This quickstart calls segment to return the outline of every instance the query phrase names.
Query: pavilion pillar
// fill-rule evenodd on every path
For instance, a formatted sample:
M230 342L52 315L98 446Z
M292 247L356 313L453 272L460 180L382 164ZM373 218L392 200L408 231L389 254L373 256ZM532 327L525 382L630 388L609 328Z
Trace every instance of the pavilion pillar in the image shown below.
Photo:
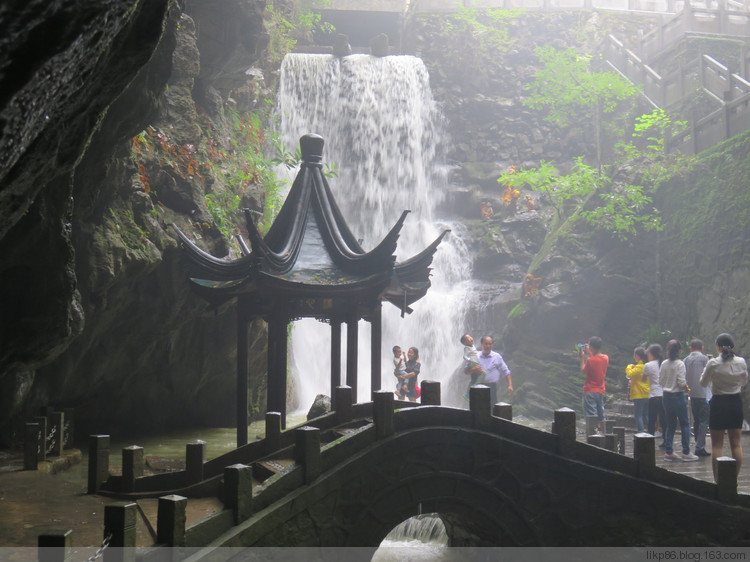
M282 310L272 314L268 321L268 369L267 392L267 412L274 411L281 413L281 423L282 429L286 429L286 387L287 365L287 319Z
M356 314L349 317L347 321L347 338L346 385L352 388L352 392L354 403L357 403L358 390L357 381L358 375L357 371L358 355L358 317Z
M331 328L331 378L330 393L332 409L335 410L336 406L335 402L336 388L341 385L341 322L335 318L331 318L330 324Z
M381 375L382 369L382 306L379 301L377 306L373 311L371 318L371 399L374 400L375 392L381 389L382 379Z
M237 448L248 443L248 387L249 365L249 327L248 322L243 313L243 307L241 303L238 303L237 312L238 317L237 342L237 366L236 399L237 443Z

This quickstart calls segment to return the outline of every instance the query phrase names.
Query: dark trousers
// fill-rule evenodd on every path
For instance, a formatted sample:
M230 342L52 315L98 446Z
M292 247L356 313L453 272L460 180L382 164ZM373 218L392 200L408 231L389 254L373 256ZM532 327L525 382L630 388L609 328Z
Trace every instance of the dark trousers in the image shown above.
M661 396L649 398L648 419L648 433L654 435L657 425L657 418L663 429L666 428L664 420L665 420L664 410Z
M708 429L709 409L709 404L705 398L690 397L690 401L694 424L695 446L696 450L705 449L706 434Z

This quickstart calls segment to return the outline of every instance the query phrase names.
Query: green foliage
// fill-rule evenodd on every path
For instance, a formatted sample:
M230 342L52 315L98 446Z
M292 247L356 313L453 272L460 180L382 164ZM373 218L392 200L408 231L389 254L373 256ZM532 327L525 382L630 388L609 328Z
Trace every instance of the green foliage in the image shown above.
M674 337L673 333L668 329L666 329L657 324L651 324L648 329L643 332L639 338L639 346L647 347L652 344L658 344L664 347L668 341Z
M665 154L665 140L668 133L674 134L683 131L687 126L687 121L673 121L662 108L658 108L649 113L636 117L631 142L627 143L619 143L616 148L619 154L628 160L641 162L640 170L643 181L655 188L660 184L690 167L695 158L685 157L679 153Z
M534 80L526 89L531 93L523 103L534 110L548 110L550 114L545 119L563 127L576 123L583 123L589 120L594 110L603 113L612 113L620 101L633 97L637 93L637 89L618 74L612 71L595 71L591 69L592 56L582 55L572 48L558 50L550 46L541 46L534 50L544 67L537 71Z
M267 16L265 19L266 27L269 33L268 55L272 64L279 66L284 56L288 53L292 52L300 37L315 31L321 31L325 33L332 33L336 30L330 23L322 21L320 13L314 12L315 8L322 8L329 4L331 0L296 0L286 5L269 3L266 7Z
M451 35L466 34L472 37L476 44L476 49L474 54L486 57L493 57L507 52L512 45L512 41L509 37L508 28L508 23L524 12L514 9L489 9L481 10L475 7L460 6L457 11L451 13L446 19L446 31Z
M555 209L559 225L576 213L594 227L602 229L624 241L634 234L639 227L645 230L661 230L661 222L657 211L651 207L652 199L645 194L643 186L629 185L625 186L617 185L601 171L584 163L581 156L568 174L562 174L551 164L543 161L540 168L503 173L497 181L519 188L527 187L535 191L542 192ZM587 207L587 203L595 205L593 209Z

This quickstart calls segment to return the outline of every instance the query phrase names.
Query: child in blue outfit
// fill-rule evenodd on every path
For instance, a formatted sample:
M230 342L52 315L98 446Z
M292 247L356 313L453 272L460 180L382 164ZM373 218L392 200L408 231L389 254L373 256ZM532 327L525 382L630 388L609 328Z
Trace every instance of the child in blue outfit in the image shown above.
M471 378L467 391L463 396L467 401L469 398L469 389L474 385L483 383L485 373L479 362L478 352L474 345L474 339L468 334L464 334L459 341L464 345L463 360L464 358L464 372L470 373Z
M406 356L399 346L395 345L392 350L393 352L394 374L397 377L397 382L395 393L401 398L404 399L408 393L408 384L406 379L398 378L400 376L406 375Z

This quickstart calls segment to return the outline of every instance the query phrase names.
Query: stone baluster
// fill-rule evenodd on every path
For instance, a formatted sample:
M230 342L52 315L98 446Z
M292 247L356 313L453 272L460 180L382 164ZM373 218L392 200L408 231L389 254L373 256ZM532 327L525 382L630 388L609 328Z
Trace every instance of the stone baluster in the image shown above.
M604 437L603 435L596 434L592 435L587 435L587 442L588 444L603 448L605 444Z
M470 409L473 414L473 424L475 429L485 429L489 428L491 417L491 407L490 403L491 399L490 388L484 385L476 385L470 388Z
M38 536L38 558L39 562L68 562L72 560L72 529L65 531L55 531Z
M98 492L104 482L109 478L110 435L89 435L89 442L88 479L88 486L87 490L89 494L94 494Z
M437 406L441 405L441 385L439 381L425 380L421 384L421 396L420 400L422 405L433 405Z
M295 429L295 440L294 457L295 463L304 467L304 483L309 483L316 479L320 474L321 470L320 430L317 428L306 426Z
M604 434L603 447L608 450L613 452L617 452L618 447L617 442L617 438L615 434L611 433Z
M40 435L41 428L39 423L26 423L24 430L24 470L37 470L40 453L39 449L40 439Z
M202 481L204 477L204 469L206 442L201 440L197 440L186 445L186 474L188 484L194 484Z
M353 410L352 406L353 402L353 394L351 386L342 385L335 388L335 398L334 402L336 406L335 415L336 420L339 424L348 422L353 419Z
M104 538L110 537L108 547L104 551L103 558L105 562L135 562L137 504L132 502L122 501L105 505L104 522Z
M234 524L236 525L249 518L253 514L252 481L252 467L242 464L236 464L224 468L224 502L226 507L234 511Z
M569 408L561 408L554 411L554 424L555 432L558 437L558 453L565 456L570 456L573 452L576 440L576 415L575 411Z
M145 464L144 448L134 445L122 449L122 487L124 492L131 492L135 491L135 485L136 479L143 476Z
M655 439L653 435L646 433L636 433L633 438L633 457L637 464L637 475L642 478L646 478L652 474L656 467L655 452Z
M625 427L614 427L613 432L616 437L617 441L617 450L620 454L625 455Z
M737 504L737 462L733 457L721 456L716 459L717 465L717 499L722 502L728 504Z
M265 430L266 428L265 438L268 444L268 450L272 451L280 448L281 442L281 414L278 412L267 412L265 416Z
M157 543L164 544L171 547L176 547L185 546L186 514L187 498L182 496L172 494L158 498L157 525Z
M394 417L394 395L392 391L382 390L378 390L373 393L373 417L377 438L380 439L393 435L395 430Z
M593 435L597 433L599 426L599 421L597 416L585 416L585 420L586 434L587 437Z
M500 402L492 405L492 415L496 417L510 421L512 421L512 405L508 403L504 402Z

